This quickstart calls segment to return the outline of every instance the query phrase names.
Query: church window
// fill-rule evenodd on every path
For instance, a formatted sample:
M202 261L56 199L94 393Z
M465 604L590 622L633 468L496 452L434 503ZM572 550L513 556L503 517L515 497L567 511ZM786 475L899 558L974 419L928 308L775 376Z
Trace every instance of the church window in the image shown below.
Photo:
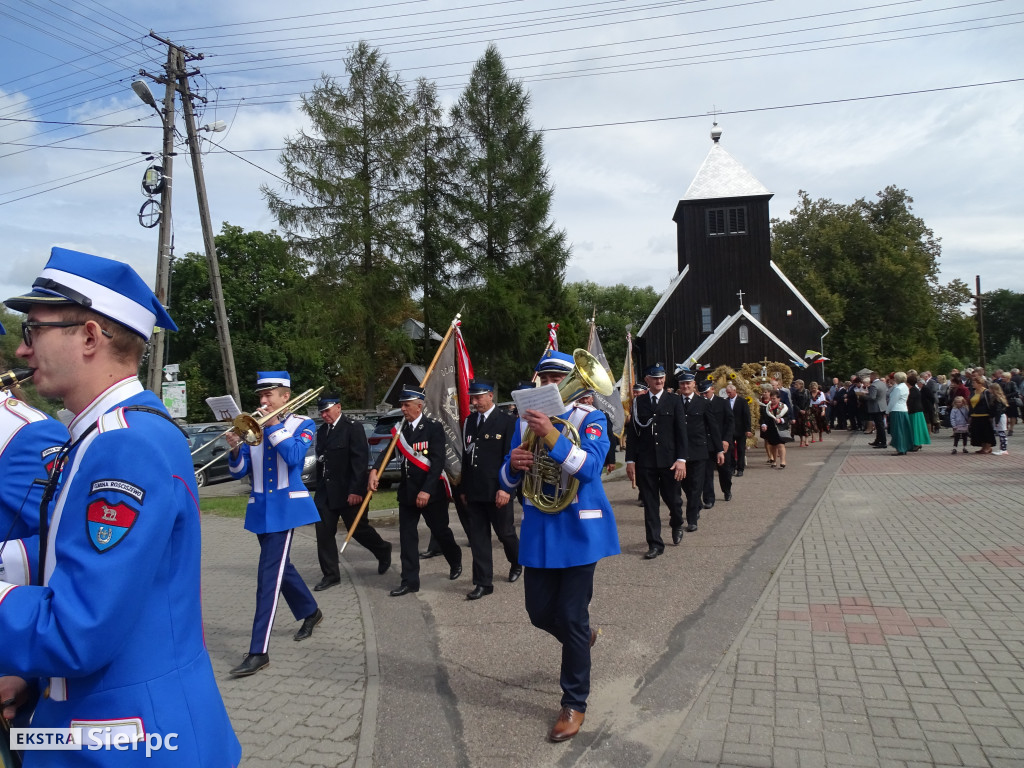
M707 219L707 236L739 235L747 233L746 222L746 209L742 206L737 207L717 208L706 209Z
M739 344L749 344L749 331L748 327L744 324L739 327Z
M750 304L750 313L754 319L760 322L761 320L761 304Z
M702 332L706 333L710 333L713 331L712 322L712 314L710 306L701 306L701 320Z

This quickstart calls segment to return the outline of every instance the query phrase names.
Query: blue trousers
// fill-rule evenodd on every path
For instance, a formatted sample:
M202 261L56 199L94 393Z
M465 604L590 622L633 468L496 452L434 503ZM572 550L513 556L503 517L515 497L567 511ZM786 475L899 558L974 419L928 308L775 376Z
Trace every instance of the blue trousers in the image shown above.
M279 597L283 595L296 620L301 620L316 612L318 606L307 586L290 560L289 555L293 531L289 529L285 531L257 534L260 545L256 607L249 653L254 654L267 653Z
M525 605L533 625L553 635L562 645L560 684L563 694L560 704L584 713L590 689L591 655L590 642L589 607L593 592L593 582L596 563L556 569L526 567L524 577Z

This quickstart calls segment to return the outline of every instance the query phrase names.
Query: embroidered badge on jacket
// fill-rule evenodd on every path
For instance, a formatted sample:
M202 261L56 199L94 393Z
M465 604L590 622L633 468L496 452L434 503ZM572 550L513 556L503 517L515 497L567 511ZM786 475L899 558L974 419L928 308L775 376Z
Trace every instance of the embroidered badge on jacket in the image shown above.
M102 553L108 551L122 541L138 519L138 511L133 509L122 502L114 504L105 499L101 498L89 504L87 508L87 525L91 543L98 552Z

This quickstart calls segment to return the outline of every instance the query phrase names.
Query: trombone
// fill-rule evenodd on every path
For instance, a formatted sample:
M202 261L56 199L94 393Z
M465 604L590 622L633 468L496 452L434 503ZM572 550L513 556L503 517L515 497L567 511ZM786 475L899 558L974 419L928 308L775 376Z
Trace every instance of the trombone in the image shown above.
M307 390L273 411L266 413L258 410L250 414L240 414L233 419L231 427L208 442L191 452L194 455L215 442L233 432L238 435L246 443L251 446L259 445L262 441L263 435L263 426L271 419L286 411L295 409L307 405L318 397L323 390L324 386L314 389ZM228 454L228 451L219 455L203 466L194 471L197 475Z

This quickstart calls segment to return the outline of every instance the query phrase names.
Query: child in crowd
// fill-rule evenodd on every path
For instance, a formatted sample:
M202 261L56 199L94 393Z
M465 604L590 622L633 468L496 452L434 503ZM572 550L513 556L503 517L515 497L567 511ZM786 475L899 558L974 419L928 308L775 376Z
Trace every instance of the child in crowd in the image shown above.
M993 455L1004 455L1008 453L1007 446L1007 418L1008 402L1004 392L998 381L992 381L989 385L988 390L993 406L992 410L993 416L992 420L995 433L999 439L1000 445L999 450L992 451Z
M956 396L949 411L950 424L953 431L954 445L952 450L952 454L957 454L957 446L961 439L963 440L963 453L968 453L967 447L970 416L970 411L967 406L965 398L961 396Z

